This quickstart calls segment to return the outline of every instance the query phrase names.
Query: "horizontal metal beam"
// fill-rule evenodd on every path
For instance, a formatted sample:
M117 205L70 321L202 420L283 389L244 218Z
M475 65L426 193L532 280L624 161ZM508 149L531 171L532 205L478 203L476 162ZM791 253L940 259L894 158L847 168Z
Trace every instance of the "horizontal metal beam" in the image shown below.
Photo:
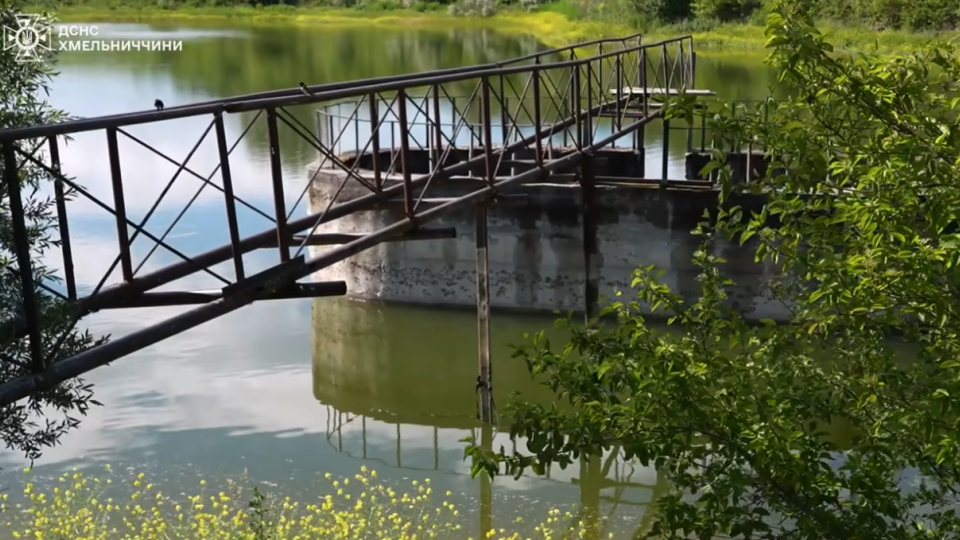
M177 262L152 272L136 277L132 280L107 287L96 294L83 297L77 300L76 308L80 316L121 304L126 300L163 285L183 278L231 259L233 255L233 247L228 244L193 257L188 261ZM386 197L402 192L402 185L384 189L381 193L374 193L334 205L327 212L322 223L334 220L375 205ZM276 246L276 229L274 228L241 240L237 246L239 253L244 254L264 246ZM301 232L310 228L316 223L319 215L313 214L288 223L288 230L293 233ZM0 329L0 335L22 335L26 329L23 319L18 319L5 323Z
M685 92L686 94L701 97L711 97L717 95L714 91L706 89L688 89L684 91L673 88L652 88L629 87L620 89L613 88L609 90L609 93L615 95L626 95L644 98L649 97L678 96Z
M519 205L526 204L531 200L528 194L505 194L498 196L495 202L498 205ZM355 213L374 212L401 207L406 203L401 199L391 199ZM448 197L440 197L420 199L418 209L447 203L459 197L453 195ZM449 177L447 180L458 182L461 187L469 183L487 185L486 179L466 176ZM405 236L391 241L400 241L432 239L428 237L422 238L409 238ZM332 245L328 242L323 243L323 240L316 240L322 243L312 243L308 245ZM502 179L509 178L509 176L499 176L494 179ZM302 241L304 237L300 235L298 242ZM341 242L332 242L336 244Z
M120 304L109 306L110 309L158 307L205 304L222 299L224 295L222 290L211 290L183 291L167 291L147 292L134 298L129 299ZM345 281L332 281L328 282L307 283L303 284L297 283L291 288L278 291L257 300L273 300L315 298L319 297L342 296L347 293L347 286Z
M315 234L307 236L293 236L293 244L305 244L311 246L315 246L336 245L345 244L364 236L364 234L352 233L327 233L323 234ZM433 229L416 229L402 236L391 240L394 242L417 241L456 238L456 228Z
M643 187L654 187L659 188L663 187L664 180L660 179L625 177L602 175L594 176L596 185ZM665 181L668 188L704 190L716 190L718 189L715 183L707 180L669 179ZM551 175L550 180L566 181L573 185L577 185L578 179L576 174L563 173Z
M508 195L502 195L497 198L497 203L513 203L522 204L529 201L529 196L522 194L510 194ZM447 203L458 198L454 196L449 197L425 198L420 200L421 205L428 206L433 206ZM474 177L454 177L449 180L468 179L480 181L477 183L486 183L485 180ZM394 199L387 202L384 206L402 205L404 201ZM508 175L494 178L508 178Z

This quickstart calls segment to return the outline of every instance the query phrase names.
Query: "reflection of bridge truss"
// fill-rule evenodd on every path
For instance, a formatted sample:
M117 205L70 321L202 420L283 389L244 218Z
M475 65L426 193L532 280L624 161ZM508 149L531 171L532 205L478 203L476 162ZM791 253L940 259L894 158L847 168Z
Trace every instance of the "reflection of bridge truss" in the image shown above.
M326 440L328 444L338 452L366 461L379 463L386 467L422 471L444 471L450 474L459 474L468 475L469 473L444 468L441 462L440 435L441 430L453 429L470 433L475 440L481 441L482 433L473 417L443 417L442 421L447 427L442 427L428 423L415 423L385 420L341 411L327 404ZM632 481L631 478L636 471L634 465L619 460L619 452L612 452L603 458L599 478L590 478L586 483L590 488L599 490L608 489L614 490L615 495L598 495L600 500L616 505L643 506L647 503L624 500L624 491L631 488L654 490L656 486ZM402 460L402 426L432 428L432 449L433 467L414 466ZM374 422L395 427L395 453L391 458L373 455L368 446L368 422ZM351 426L359 431L360 437L359 453L344 444L344 429ZM584 483L578 476L567 480L552 478L549 467L544 476L538 480L567 485L571 484L583 487ZM425 422L431 422L431 417L426 417Z
M442 462L440 432L454 429L461 432L457 439L468 431L475 440L494 446L500 443L493 440L493 430L491 426L478 427L474 417L432 416L416 416L392 419L374 412L369 416L342 411L326 404L326 441L335 451L376 466L428 473L442 471L446 474L469 477L469 471L458 471ZM649 529L652 514L650 502L667 486L658 480L657 485L644 484L631 480L636 470L632 464L622 461L620 450L614 449L602 458L589 463L579 459L579 473L567 479L552 477L549 467L544 477L523 476L548 483L550 489L561 486L576 486L580 493L580 503L573 518L568 520L565 538L576 532L575 527L583 526L588 540L606 538L612 520L619 510L630 507L629 516L623 523L640 533ZM417 427L432 428L433 466L414 466L402 459L402 427ZM491 483L487 477L482 476L476 484L479 504L474 508L479 518L481 534L494 527L495 518L492 504L496 483ZM368 447L368 426L371 422L395 430L395 453L391 458ZM360 449L348 448L359 441L344 435L344 429L349 427L355 435L359 430ZM636 490L646 492L645 500L636 500ZM425 441L420 441L419 448L426 454ZM597 528L590 528L592 522Z
M35 291L18 170L30 167L53 178L61 239L65 286L63 292L41 283L39 294L25 294L22 309L0 325L0 336L28 341L32 362L26 375L0 385L0 407L260 300L345 295L344 282L300 283L304 277L384 242L444 237L448 233L424 228L434 219L492 201L509 188L542 178L561 168L578 167L583 196L585 258L596 253L592 153L642 130L663 113L652 98L692 88L694 56L689 36L645 45L635 36L547 51L498 64L310 87L305 94L298 89L274 91L161 110L94 118L0 132L3 178L10 201L20 285L24 291ZM37 306L57 296L73 307L77 318L105 309L182 305L200 306L53 364L62 337L44 333ZM177 179L191 175L203 183L197 193L208 187L222 193L230 243L203 253L185 253L170 245L171 226L158 235L147 228L152 215ZM329 166L343 172L343 184L325 209L294 220L284 192L280 138L281 125L313 147ZM69 196L77 196L100 207L116 223L117 253L109 270L89 294L79 295L67 218ZM266 122L273 207L260 209L236 195L231 154L240 142L227 139L225 117L254 112L241 140L256 122ZM355 140L355 147L373 156L372 179L358 173L359 159L350 161L337 154L331 135L315 134L285 108L352 100L366 109L374 127L365 141ZM135 223L127 209L125 195L138 188L123 171L118 141L127 137L178 168L144 218ZM106 139L106 156L86 156L109 163L112 201L100 200L61 169L59 142L62 136L99 131ZM182 162L168 156L129 132L130 126L179 120L205 122L196 145ZM403 207L404 217L379 230L357 235L314 234L319 225L393 201ZM457 142L437 112L443 96L462 95L466 88L471 97L454 112L455 124L471 122L480 127L470 136L479 140L466 160L450 159ZM416 141L409 128L423 95L435 110L422 110L432 142L429 168L416 174L409 160ZM148 257L161 247L181 261L142 273L145 260L135 265L130 244L141 235L154 243ZM196 171L188 164L212 129L219 163L208 175ZM202 272L223 284L221 289L202 291L157 291L160 287ZM396 116L395 165L379 163L380 130L388 114ZM237 212L244 207L271 221L270 229L241 238ZM431 190L473 174L467 194L442 200L430 199ZM276 264L264 270L250 268L243 255L261 249L276 250ZM485 281L486 218L478 221L478 281ZM522 148L534 152L522 173L510 156ZM366 194L346 200L339 196L347 182L364 189ZM305 249L311 245L340 245L309 259ZM568 146L562 154L555 152L559 133ZM577 56L585 45L597 46L595 54ZM598 132L602 119L609 119L607 133ZM106 284L118 267L120 282Z

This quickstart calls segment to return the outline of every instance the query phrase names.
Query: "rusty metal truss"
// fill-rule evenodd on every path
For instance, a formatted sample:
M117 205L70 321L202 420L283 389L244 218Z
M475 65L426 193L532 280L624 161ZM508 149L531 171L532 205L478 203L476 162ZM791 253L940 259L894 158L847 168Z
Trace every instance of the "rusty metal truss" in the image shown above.
M383 242L449 238L456 232L427 228L437 218L495 202L523 183L545 180L554 171L576 167L586 202L592 197L591 158L596 150L627 141L641 146L644 126L664 113L658 97L694 90L694 43L689 36L647 44L638 36L601 40L545 51L495 64L281 90L152 111L85 119L0 132L0 168L9 204L16 253L11 253L23 292L22 309L0 322L0 337L23 341L32 354L29 373L0 385L0 406L7 405L259 300L345 295L344 282L300 282L303 278ZM180 305L199 306L55 363L62 336L44 332L37 305L56 297L72 305L77 319L107 309ZM219 192L224 204L229 243L205 252L185 253L170 243L171 224L164 232L150 222L155 209L176 182ZM29 167L43 172L53 183L62 257L62 290L34 280L19 170ZM82 295L73 268L78 253L72 244L67 208L79 199L96 206L116 224L117 256L97 285ZM321 168L341 171L342 183L327 207L294 216L310 185L308 181L291 207L283 180L281 132L295 135L317 153ZM127 139L178 167L150 210L138 221L125 209L130 191L138 189L137 179L121 172L120 141ZM260 208L235 193L236 160L230 160L239 143L256 123L266 124L269 167L272 207ZM61 164L61 141L85 132L99 132L106 142L106 154L86 157L109 164L111 194L97 198ZM167 155L131 132L131 127L192 118L199 131L178 136L199 139L182 161ZM386 204L403 207L403 217L377 231L355 235L315 233L320 225ZM200 272L208 274L223 287L202 291L156 289ZM189 163L212 130L216 145L213 171L201 172ZM271 222L269 229L242 236L237 215L241 208ZM265 269L251 269L242 256L259 249L276 253L275 263ZM289 111L291 106L317 105L317 125L309 127ZM144 262L158 249L180 260L146 272ZM224 121L232 116L250 121L238 140L228 138ZM453 198L431 197L435 189L461 181L467 193ZM145 260L135 265L130 246L137 238L153 244ZM430 155L425 169L417 170L411 163L413 152ZM337 246L312 257L306 248L312 245ZM362 186L364 195L347 198L343 193ZM533 154L527 161L512 157L522 149ZM467 159L449 159L460 148L468 152ZM119 282L109 282L119 267Z

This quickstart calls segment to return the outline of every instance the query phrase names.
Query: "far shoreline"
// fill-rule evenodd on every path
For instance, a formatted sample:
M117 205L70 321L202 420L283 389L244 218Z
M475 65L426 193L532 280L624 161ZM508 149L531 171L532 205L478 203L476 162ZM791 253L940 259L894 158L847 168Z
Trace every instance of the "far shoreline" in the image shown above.
M544 10L533 12L506 10L489 17L467 17L449 15L446 10L420 11L412 9L387 11L379 10L277 6L263 7L179 7L171 9L127 6L101 6L92 4L84 6L64 6L57 11L58 18L65 22L151 22L232 21L244 24L272 25L279 24L349 26L376 26L431 29L468 28L488 28L499 32L530 35L551 48L602 37L616 37L634 34L640 31L626 25L594 20L573 20L556 11ZM765 47L764 27L750 24L723 24L707 30L692 30L681 25L664 26L645 33L645 41L653 41L683 35L693 35L698 53L715 54L763 54ZM868 28L844 26L826 22L820 26L837 50L860 51L876 50L885 53L906 53L929 46L930 42L958 36L960 32L920 33L887 30L878 32Z

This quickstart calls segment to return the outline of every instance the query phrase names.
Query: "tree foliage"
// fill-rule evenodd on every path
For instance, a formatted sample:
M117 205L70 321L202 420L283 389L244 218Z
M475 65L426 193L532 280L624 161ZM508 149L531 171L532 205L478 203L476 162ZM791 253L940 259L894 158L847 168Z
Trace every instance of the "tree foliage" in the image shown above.
M51 292L57 280L54 270L43 264L43 258L50 248L59 245L54 201L39 191L45 187L49 193L53 178L45 170L26 160L20 160L18 171L33 262L31 266L38 288L30 292L38 304L43 331L42 351L51 363L78 353L101 342L87 332L74 330L75 317L71 305ZM56 444L61 436L79 423L77 417L85 414L90 406L95 404L90 387L79 379L73 379L15 405L0 409L0 438L8 448L24 453L29 459L38 458L43 448ZM61 121L65 113L52 107L46 100L51 79L55 75L52 56L45 62L25 62L17 59L16 47L4 47L0 52L0 130ZM12 321L24 318L22 289L16 257L8 190L4 183L0 188L0 328L8 328ZM28 340L8 332L0 338L0 384L32 371ZM23 11L23 4L17 0L0 0L0 27L17 28L16 16ZM43 150L36 151L46 142L39 140L22 143L20 148L29 154L43 156ZM4 166L0 162L0 176Z
M619 446L625 457L656 468L670 483L672 491L655 501L657 516L649 534L664 538L710 538L716 536L806 539L955 538L960 529L957 513L960 368L960 253L958 166L959 162L960 66L954 49L942 44L908 57L836 56L805 14L786 3L776 5L768 19L769 59L790 89L786 98L770 105L768 122L761 112L729 107L709 120L721 137L764 146L774 163L765 177L750 186L732 185L720 151L711 166L720 172L721 208L716 219L699 227L705 242L695 261L702 267L700 300L690 306L657 281L654 268L637 271L638 301L608 307L618 324L572 327L571 341L559 351L540 337L517 350L530 369L573 405L573 411L515 401L510 407L512 435L528 439L526 452L503 456L471 445L466 453L477 458L474 473L509 474L571 464L575 458ZM726 305L726 292L733 285L708 247L721 238L758 241L757 257L776 261L783 271L772 289L793 312L787 324L749 325ZM742 189L767 195L763 211L749 216L729 201ZM674 333L653 330L643 314L640 304L669 312ZM670 114L689 114L675 106Z

